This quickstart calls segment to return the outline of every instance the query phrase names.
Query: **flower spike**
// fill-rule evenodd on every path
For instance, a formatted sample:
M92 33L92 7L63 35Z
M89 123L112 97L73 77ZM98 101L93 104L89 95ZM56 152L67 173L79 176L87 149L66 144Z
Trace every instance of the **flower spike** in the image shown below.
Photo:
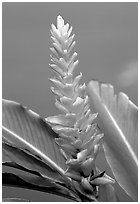
M97 175L99 174L96 168L95 160L100 148L101 143L100 142L103 137L95 122L94 122L98 115L98 113L91 113L89 101L88 96L85 90L86 86L85 84L81 85L79 83L82 76L82 72L74 78L73 73L78 64L77 56L77 52L71 53L75 45L75 41L74 41L75 34L71 35L72 31L72 27L69 28L69 24L64 22L64 20L61 16L57 16L57 26L52 24L51 29L51 38L53 42L53 48L50 49L52 53L51 55L51 61L50 68L56 73L56 77L50 80L54 85L56 87L51 87L52 92L56 95L56 101L55 106L63 113L59 115L46 118L46 120L52 127L55 132L59 134L59 138L55 141L60 147L62 153L66 160L66 164L68 165L68 169L66 171L66 175L73 180L73 183L77 191L85 196L88 192L88 196L94 200L98 197L98 192L100 185L104 185L110 183L114 181L109 178L104 177L104 174Z

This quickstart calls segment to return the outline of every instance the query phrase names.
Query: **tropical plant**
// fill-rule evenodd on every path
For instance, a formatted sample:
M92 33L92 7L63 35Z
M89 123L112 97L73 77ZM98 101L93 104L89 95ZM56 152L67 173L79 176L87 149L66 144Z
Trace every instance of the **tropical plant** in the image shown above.
M124 93L114 94L114 88L109 84L101 84L97 81L93 80L89 82L87 86L79 83L82 77L82 73L75 77L73 76L73 72L78 64L77 53L72 51L75 45L74 34L72 36L72 27L69 28L69 23L65 24L62 16L57 16L57 27L52 24L51 29L51 36L53 47L51 48L51 62L50 66L56 76L50 80L55 86L50 88L55 95L56 100L55 105L61 112L61 114L43 119L36 113L22 105L15 102L3 99L3 165L20 170L19 173L3 172L3 185L31 189L54 194L68 198L75 201L85 201L108 202L119 201L119 197L116 193L113 183L117 182L134 201L137 201L138 186L137 157L137 115L138 109L129 99ZM96 159L100 150L104 150L105 156L115 178L112 178L106 174L105 169L99 169L96 163ZM91 104L93 110L89 109Z

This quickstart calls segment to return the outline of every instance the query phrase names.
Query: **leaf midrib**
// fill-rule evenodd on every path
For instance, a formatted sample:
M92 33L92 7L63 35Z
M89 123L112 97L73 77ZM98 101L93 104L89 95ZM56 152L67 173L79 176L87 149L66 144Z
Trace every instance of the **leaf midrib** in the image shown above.
M106 111L108 114L111 120L110 123L112 122L113 124L114 125L121 136L121 138L124 142L129 150L136 164L138 165L138 161L136 156L133 150L130 146L124 135L124 134L115 120L115 119L106 106L106 105L103 104L105 109L106 109Z
M3 126L3 128L2 126L3 132L7 133L5 134L10 134L10 136L14 137L18 140L23 143L27 146L34 151L41 157L45 160L47 164L51 164L51 166L57 170L60 174L64 176L65 172L63 169L54 162L48 157L43 153L31 144L29 143L25 140L18 136L17 134Z

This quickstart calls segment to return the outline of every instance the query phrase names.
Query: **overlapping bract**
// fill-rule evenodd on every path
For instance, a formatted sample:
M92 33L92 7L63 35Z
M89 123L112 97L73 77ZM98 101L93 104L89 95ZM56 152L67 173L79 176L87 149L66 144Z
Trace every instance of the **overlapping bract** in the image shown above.
M100 142L103 137L96 124L94 120L96 119L98 113L91 113L89 106L89 100L85 90L85 84L79 86L79 82L82 76L82 72L74 78L73 76L73 72L79 62L76 60L77 54L76 52L72 53L72 50L75 44L74 35L70 36L72 31L72 26L69 30L69 24L64 24L64 21L61 16L57 16L57 28L53 24L51 30L53 45L51 49L52 53L51 58L52 64L49 65L56 74L56 78L49 79L54 83L55 87L51 87L52 92L56 95L56 100L55 104L58 109L62 112L62 114L46 118L46 120L52 127L54 131L58 133L60 137L56 139L56 143L60 146L62 154L63 154L66 160L68 167L66 171L66 175L72 179L77 190L82 194L86 196L87 194L94 195L89 198L95 200L98 195L98 189L100 185L104 185L110 183L114 183L114 180L105 174L105 172L99 172L95 165L95 160L98 153L100 149Z

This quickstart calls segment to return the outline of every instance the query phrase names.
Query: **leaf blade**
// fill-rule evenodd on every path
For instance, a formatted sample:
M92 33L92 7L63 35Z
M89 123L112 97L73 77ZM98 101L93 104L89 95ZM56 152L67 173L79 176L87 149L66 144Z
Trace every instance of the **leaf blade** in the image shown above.
M65 170L67 167L65 163L65 160L61 154L59 148L55 142L55 137L57 137L56 133L54 133L50 126L37 114L23 106L22 105L12 101L6 100L3 99L3 130L4 138L11 144L28 151L34 155L34 154L39 156L46 163L52 168L53 168L63 175Z
M105 135L104 140L105 141L103 145L107 161L111 168L113 173L119 184L134 200L137 200L138 176L138 169L136 153L137 151L137 146L135 140L137 141L137 124L134 124L134 122L137 122L137 109L135 105L130 101L126 95L122 94L118 97L114 95L114 90L112 86L107 84L102 85L97 81L90 81L87 87L87 92L89 93L93 106L94 110L99 113L98 124L102 131ZM125 104L131 107L131 113L129 113L129 117L127 117L128 113L128 109L127 109ZM130 124L133 130L129 132L128 128ZM135 118L135 121L132 119ZM124 121L124 117L126 121ZM129 125L125 125L128 123ZM127 136L128 133L130 134ZM122 108L123 105L123 110Z
M39 176L42 176L50 178L50 179L59 181L63 179L61 177L58 173L58 172L51 168L45 163L38 158L28 152L25 152L25 151L14 146L12 146L8 144L3 142L2 147L2 155L3 165L8 166L10 166L16 168L21 169L25 171L29 171Z
M119 200L114 188L111 184L106 184L108 185L104 185L100 186L99 191L100 202L119 202Z
M31 189L32 190L39 191L47 193L49 193L65 197L66 198L76 201L77 201L77 199L72 192L69 191L71 190L64 188L66 187L61 186L58 184L50 182L49 179L46 179L34 176L29 175L25 175L21 174L20 175L16 175L12 173L10 173L4 172L2 175L2 182L4 186L14 187L19 188Z

